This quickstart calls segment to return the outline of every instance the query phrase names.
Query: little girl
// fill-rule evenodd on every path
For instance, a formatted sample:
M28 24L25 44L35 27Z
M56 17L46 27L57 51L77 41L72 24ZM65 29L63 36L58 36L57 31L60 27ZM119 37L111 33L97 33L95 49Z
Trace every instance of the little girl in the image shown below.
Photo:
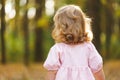
M96 80L105 80L104 73L102 68L103 66L103 62L101 57L97 51L95 47L91 41L92 41L92 32L90 28L90 19L85 16L85 15L79 7L75 5L66 5L68 6L61 7L56 13L54 17L54 21L55 27L52 33L52 36L56 43L56 44L53 45L44 64L44 66L48 71L48 73L47 80Z

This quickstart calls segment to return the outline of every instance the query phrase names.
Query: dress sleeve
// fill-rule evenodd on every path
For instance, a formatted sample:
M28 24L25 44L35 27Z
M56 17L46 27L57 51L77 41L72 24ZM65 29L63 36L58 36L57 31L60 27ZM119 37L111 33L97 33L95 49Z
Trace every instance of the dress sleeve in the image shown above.
M59 57L60 59L58 48L57 50L56 46L53 46L50 50L48 54L48 56L45 62L44 61L44 66L43 64L44 68L46 68L48 70L58 70L61 64L60 63Z
M93 44L94 43L90 43L90 45L89 50L90 48L89 54L90 52L89 57L89 62L88 63L90 68L93 73L95 73L99 71L101 68L102 70L103 65L103 61L102 58L98 52Z

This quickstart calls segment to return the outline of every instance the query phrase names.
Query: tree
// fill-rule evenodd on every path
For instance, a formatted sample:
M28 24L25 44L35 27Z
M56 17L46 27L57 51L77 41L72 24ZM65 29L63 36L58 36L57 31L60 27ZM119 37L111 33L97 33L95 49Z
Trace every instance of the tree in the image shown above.
M35 23L36 21L35 25L36 23L35 30L35 36L36 34L35 43L35 59L33 59L37 62L39 62L43 60L43 49L42 42L43 44L42 36L42 32L43 34L42 29L43 25L42 27L38 24L39 20L42 16L42 14L45 4L45 0L35 0L36 6L36 10Z
M119 13L120 7L120 1L118 0L117 2L119 6L118 13L119 11L118 20L118 26L119 30L118 34L119 42L120 40L120 11Z
M1 53L2 57L2 62L1 60L2 64L4 64L6 63L6 57L5 44L5 36L4 38L5 32L5 0L1 0L2 7L1 12L1 49L2 55Z
M92 23L93 21L92 26L92 28L94 36L94 37L93 41L98 51L100 52L101 48L100 46L101 46L100 36L101 34L101 22L100 24L101 20L101 1L99 0L87 0L87 2L86 6L88 15L92 18Z
M119 32L118 37L120 42L120 16L118 20L119 21L118 24L119 28Z
M29 30L28 26L29 28L28 23L28 19L27 15L28 9L27 8L28 0L26 2L25 8L25 12L23 18L23 30L24 36L23 34L24 38L24 53L25 51L24 56L24 61L26 65L29 65L29 55L30 57L29 48Z
M0 26L0 45L1 43L1 24ZM0 10L0 24L1 22L1 8ZM0 54L1 52L1 44L0 46ZM1 4L1 0L0 0L0 4Z
M105 0L110 3L108 4L107 2L106 5L104 7L106 19L106 55L107 53L106 57L107 59L110 58L110 49L111 39L112 31L114 28L113 29L114 25L114 9L112 5L113 5L113 0Z
M19 13L20 7L19 6L20 0L15 0L15 7L16 13L14 21L15 19L15 25L13 30L14 34L14 37L17 37L18 32L18 28L20 24L19 23Z

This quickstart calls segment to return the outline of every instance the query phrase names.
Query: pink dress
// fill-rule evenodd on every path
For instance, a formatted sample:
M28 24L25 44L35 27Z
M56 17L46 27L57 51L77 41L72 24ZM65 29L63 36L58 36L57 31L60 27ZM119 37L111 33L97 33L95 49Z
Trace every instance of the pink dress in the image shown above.
M85 43L74 45L70 45L63 43L57 43L51 48L47 58L44 64L44 67L48 70L58 70L57 74L56 75L56 79L54 80L95 80L94 75L93 77L93 73L96 73L97 72L102 68L103 64L102 58L97 51L93 44L94 43L89 42L85 42Z

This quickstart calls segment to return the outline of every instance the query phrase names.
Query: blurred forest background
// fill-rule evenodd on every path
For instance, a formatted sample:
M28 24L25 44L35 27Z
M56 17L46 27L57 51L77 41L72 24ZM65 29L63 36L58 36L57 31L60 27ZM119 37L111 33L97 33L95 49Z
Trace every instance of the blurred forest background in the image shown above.
M120 58L120 0L0 0L0 62L1 66L0 66L2 70L0 70L0 80L44 80L44 70L41 67L39 70L39 66L41 66L43 61L45 60L47 55L50 48L54 43L54 42L51 36L51 32L53 28L54 24L53 21L53 17L55 13L58 8L64 5L71 4L79 5L86 14L88 16L92 19L92 29L94 34L94 38L93 42L98 50L102 56L105 62L112 60L118 60L115 62L113 61L112 63L108 62L107 67L104 68L107 69L113 69L111 70L106 70L106 75L108 75L109 77L105 80L120 80L115 77L114 66L111 68L109 67L113 65L117 67L120 66L120 62L118 61ZM23 73L26 69L20 67L21 63L27 66L31 65L31 63L35 65L36 74L38 75L42 74L43 76L38 78L39 79L22 79L24 78L18 79L7 79L3 76L6 76L7 72L3 74L4 70L8 70L9 67L11 69L10 65L6 67L6 64L11 64L9 63L14 63L22 69L23 69ZM113 71L114 72L112 76L109 76L110 75L109 73ZM11 67L16 70L15 66L13 64L12 66L14 66L15 67ZM120 76L120 73L118 73L117 77ZM115 70L118 71L119 68L116 68ZM33 70L34 73L34 71L32 67L29 68ZM40 73L36 72L38 71L42 72ZM39 64L40 62L40 65L36 65ZM114 76L114 78L111 77Z

